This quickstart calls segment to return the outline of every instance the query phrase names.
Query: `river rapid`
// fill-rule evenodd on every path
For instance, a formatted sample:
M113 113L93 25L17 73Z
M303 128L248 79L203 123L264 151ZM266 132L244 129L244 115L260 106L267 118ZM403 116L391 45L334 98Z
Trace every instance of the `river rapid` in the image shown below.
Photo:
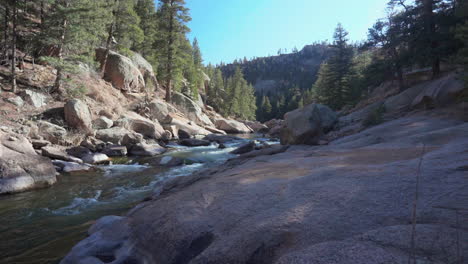
M228 153L248 141L246 139L226 143L227 148L219 150L216 144L205 147L195 147L189 148L171 144L172 150L163 155L178 157L185 160L186 165L172 168L165 168L151 165L151 159L130 159L122 164L100 166L98 171L76 174L63 174L59 176L56 184L49 188L12 195L0 196L0 263L22 263L26 264L57 263L79 241L85 238L88 229L94 221L103 216L110 215L123 215L130 209L152 193L155 185L171 178L188 176L197 171L209 167L220 165L236 155ZM249 135L249 137L272 144L276 142Z

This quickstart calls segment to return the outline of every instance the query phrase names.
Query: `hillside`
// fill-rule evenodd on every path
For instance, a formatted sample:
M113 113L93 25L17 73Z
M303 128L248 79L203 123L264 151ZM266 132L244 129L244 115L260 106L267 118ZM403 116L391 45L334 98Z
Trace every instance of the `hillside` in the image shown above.
M256 58L251 60L239 61L229 64L221 66L221 70L225 76L230 76L234 74L235 67L239 66L243 71L245 79L250 83L254 85L257 96L269 94L287 93L292 87L298 87L302 90L309 89L313 85L317 78L317 74L321 64L329 57L329 46L326 44L314 44L305 46L302 50L295 53L285 54L276 56Z

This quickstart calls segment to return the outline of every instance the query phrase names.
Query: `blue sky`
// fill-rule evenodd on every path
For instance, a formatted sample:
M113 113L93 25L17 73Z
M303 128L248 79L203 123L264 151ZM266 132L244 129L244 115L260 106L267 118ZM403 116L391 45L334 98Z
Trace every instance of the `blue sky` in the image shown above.
M349 32L349 38L355 42L366 38L367 30L377 19L384 16L387 0L250 0L186 0L192 19L189 25L192 31L189 35L191 39L196 36L201 47L205 63L231 62L237 58L248 58L275 55L280 48L287 48L288 52L295 46L300 50L303 46L317 41L330 40L337 23L341 22Z

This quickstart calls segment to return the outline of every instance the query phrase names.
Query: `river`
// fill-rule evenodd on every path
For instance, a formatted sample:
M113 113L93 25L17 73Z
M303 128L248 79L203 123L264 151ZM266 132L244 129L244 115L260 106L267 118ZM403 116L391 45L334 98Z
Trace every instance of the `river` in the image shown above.
M155 185L170 178L187 176L201 169L222 164L228 159L236 156L229 153L238 146L247 142L247 139L226 143L227 148L218 150L217 145L190 148L173 145L173 149L164 155L179 157L186 161L186 165L172 168L164 168L150 165L151 159L130 159L124 164L120 164L101 166L99 171L76 174L64 174L59 176L56 184L49 188L12 195L0 196L0 263L22 263L26 264L58 263L63 256L79 241L85 238L87 230L95 220L106 215L123 215L134 206L150 195Z

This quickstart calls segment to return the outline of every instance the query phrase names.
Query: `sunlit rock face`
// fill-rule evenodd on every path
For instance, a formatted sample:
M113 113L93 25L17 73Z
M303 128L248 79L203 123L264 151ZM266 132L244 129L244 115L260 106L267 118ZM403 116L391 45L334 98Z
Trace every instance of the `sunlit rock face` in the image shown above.
M56 172L50 160L47 158L37 155L32 145L25 137L14 134L8 134L0 131L0 194L15 193L37 188L48 187L56 182Z
M235 159L222 166L190 176L177 178L160 187L150 200L139 205L123 218L112 221L75 246L62 263L79 263L84 259L98 263L131 261L138 263L329 263L335 264L356 263L406 263L410 250L411 215L418 164L421 162L418 214L417 234L415 251L417 259L430 259L429 263L457 262L456 233L462 238L468 237L467 222L460 223L458 228L453 227L454 211L437 209L444 206L465 205L466 167L468 143L468 124L445 115L419 113L382 124L353 135L347 136L320 147L292 146L286 152L271 156L254 156L250 159ZM468 255L468 247L462 246L459 254Z

